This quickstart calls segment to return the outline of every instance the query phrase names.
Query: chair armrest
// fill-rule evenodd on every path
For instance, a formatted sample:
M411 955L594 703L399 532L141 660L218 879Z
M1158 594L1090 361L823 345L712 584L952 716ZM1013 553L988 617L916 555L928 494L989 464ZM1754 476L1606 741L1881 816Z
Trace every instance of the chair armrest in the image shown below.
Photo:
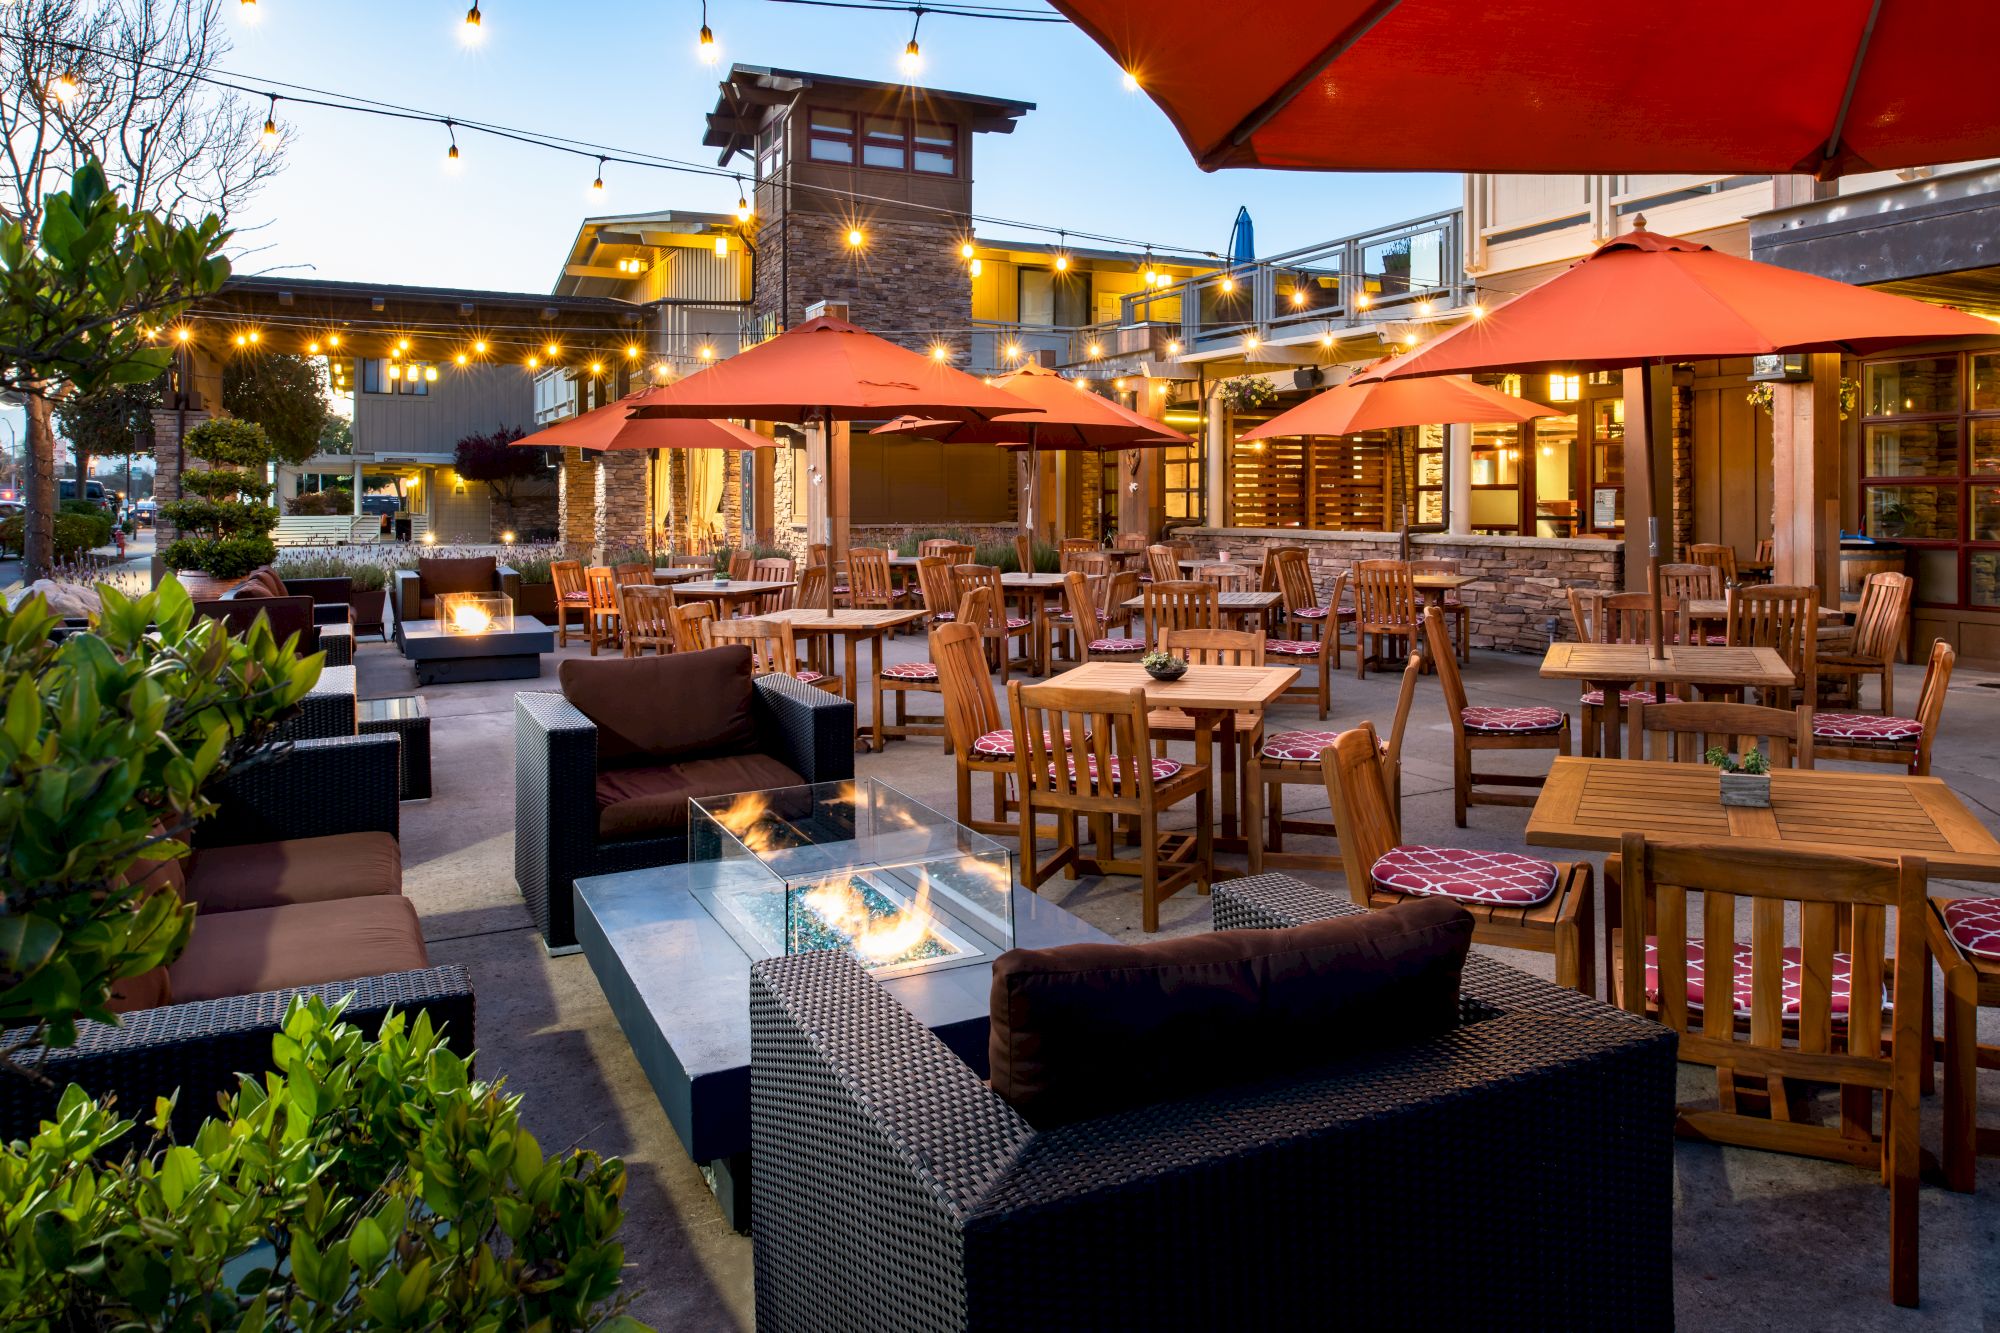
M506 594L512 602L518 603L520 595L520 574L512 568L504 565L496 565L496 591Z
M316 606L346 605L352 590L351 580L343 577L303 578L282 580L288 594L309 596Z
M387 734L306 740L270 747L233 768L217 787L218 812L196 828L196 847L228 846L357 832L383 832L399 837L399 740Z
M155 1098L181 1092L172 1119L177 1140L188 1142L201 1121L215 1113L217 1093L235 1090L239 1075L272 1069L272 1039L281 1029L286 1008L295 995L318 995L329 1003L351 996L342 1016L372 1036L389 1010L429 1012L434 1025L444 1026L451 1048L470 1059L476 1045L474 992L466 970L454 964L292 989L166 1006L124 1014L117 1026L83 1023L76 1046L50 1052L44 1069L49 1085L19 1077L0 1078L0 1134L10 1139L31 1135L40 1119L52 1116L63 1087L74 1081L96 1096L114 1096L122 1113L143 1119L151 1113Z
M394 594L391 600L393 610L398 623L421 619L422 582L419 572L415 570L397 570L394 579Z
M592 873L597 844L598 818L594 795L597 756L595 724L559 694L523 691L516 694L516 772L515 871L517 884L535 922L551 948L574 945L572 882L576 877Z
M753 680L753 715L762 752L783 761L809 783L847 780L854 777L855 707L850 701L787 676L768 674Z

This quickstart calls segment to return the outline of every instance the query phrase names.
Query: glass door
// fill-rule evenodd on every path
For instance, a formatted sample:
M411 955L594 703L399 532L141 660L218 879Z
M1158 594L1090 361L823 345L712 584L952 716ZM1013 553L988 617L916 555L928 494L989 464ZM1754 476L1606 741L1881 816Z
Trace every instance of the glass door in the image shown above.
M1573 415L1540 419L1533 423L1535 493L1535 536L1567 539L1577 534L1579 523L1578 504L1574 487L1574 464L1579 418Z
M1625 474L1624 461L1625 405L1622 394L1587 399L1582 417L1587 433L1585 444L1588 463L1588 491L1583 518L1587 531L1607 535L1622 535L1624 524Z

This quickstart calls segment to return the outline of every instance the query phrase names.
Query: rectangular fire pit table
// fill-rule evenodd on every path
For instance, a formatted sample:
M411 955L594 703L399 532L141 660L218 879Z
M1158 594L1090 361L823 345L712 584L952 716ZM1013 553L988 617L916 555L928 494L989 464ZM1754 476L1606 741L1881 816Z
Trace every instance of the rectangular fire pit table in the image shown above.
M555 651L554 631L532 616L515 615L510 629L473 633L447 633L436 620L398 621L395 639L405 655L414 665L419 685L539 678L542 654Z
M576 938L633 1050L690 1157L702 1166L732 1227L749 1225L751 1031L748 982L753 959L825 945L828 913L800 920L831 879L868 884L915 880L914 869L947 867L966 848L989 873L997 863L1005 884L991 887L1011 908L1013 942L1028 949L1107 939L1106 935L1014 883L1011 858L986 859L997 845L873 781L707 799L690 805L690 855L704 853L692 830L702 811L769 797L781 813L787 796L809 792L823 808L837 788L858 816L864 805L884 815L845 844L826 834L826 820L797 819L807 836L772 854L746 852L755 837L725 837L714 858L575 881ZM1003 948L946 890L950 869L940 869L935 896L913 898L933 910L922 918L936 933L878 963L874 976L972 1069L985 1076L991 963Z

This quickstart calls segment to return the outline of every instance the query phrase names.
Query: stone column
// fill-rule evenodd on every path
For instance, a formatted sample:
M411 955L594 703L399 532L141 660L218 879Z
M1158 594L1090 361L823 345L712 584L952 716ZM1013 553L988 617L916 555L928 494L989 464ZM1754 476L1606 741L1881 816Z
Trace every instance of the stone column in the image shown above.
M1447 425L1447 499L1446 516L1448 532L1454 535L1469 535L1471 531L1471 459L1472 425L1465 423Z
M1228 414L1219 385L1211 390L1207 403L1205 480L1207 525L1213 528L1227 525L1230 517L1226 511L1227 456L1229 447Z
M596 542L595 507L595 478L592 464L582 451L574 448L564 448L559 451L558 480L558 533L560 542L572 552L594 546Z
M647 454L642 451L606 451L599 452L595 460L592 502L593 557L603 564L611 552L622 548L645 547L649 525L650 497L647 482Z
M207 466L183 453L184 435L209 418L210 412L193 408L182 409L160 408L152 412L155 466L154 499L160 504L182 497L180 477L183 470L195 470ZM179 535L163 514L156 518L156 544L162 549Z

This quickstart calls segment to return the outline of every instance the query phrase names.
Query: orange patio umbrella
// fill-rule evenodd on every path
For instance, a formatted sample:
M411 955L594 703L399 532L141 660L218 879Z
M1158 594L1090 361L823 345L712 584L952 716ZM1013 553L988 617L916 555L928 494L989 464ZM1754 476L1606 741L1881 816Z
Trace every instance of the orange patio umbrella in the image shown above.
M874 429L871 433L911 435L946 442L991 444L1028 451L1031 476L1038 474L1040 449L1101 452L1126 448L1165 447L1190 443L1188 435L1085 389L1051 369L1033 363L995 380L993 384L1041 408L1040 415L1011 414L982 421L940 421L905 415ZM1030 534L1038 531L1037 487L1030 486L1022 517Z
M630 398L567 419L513 442L514 447L573 447L588 450L719 449L737 450L775 447L776 441L727 420L707 418L633 418L630 414Z
M1987 0L1887 3L1882 0L1683 0L1676 4L1606 3L1602 0L1240 0L1221 23L1210 0L1051 0L1113 58L1166 113L1200 167L1536 173L1844 174L2000 156L2000 102L1990 89L1992 53L2000 48L2000 7Z
M1351 380L1319 393L1239 437L1243 442L1291 436L1336 436L1436 423L1521 422L1565 413L1482 385L1459 375L1393 381Z

